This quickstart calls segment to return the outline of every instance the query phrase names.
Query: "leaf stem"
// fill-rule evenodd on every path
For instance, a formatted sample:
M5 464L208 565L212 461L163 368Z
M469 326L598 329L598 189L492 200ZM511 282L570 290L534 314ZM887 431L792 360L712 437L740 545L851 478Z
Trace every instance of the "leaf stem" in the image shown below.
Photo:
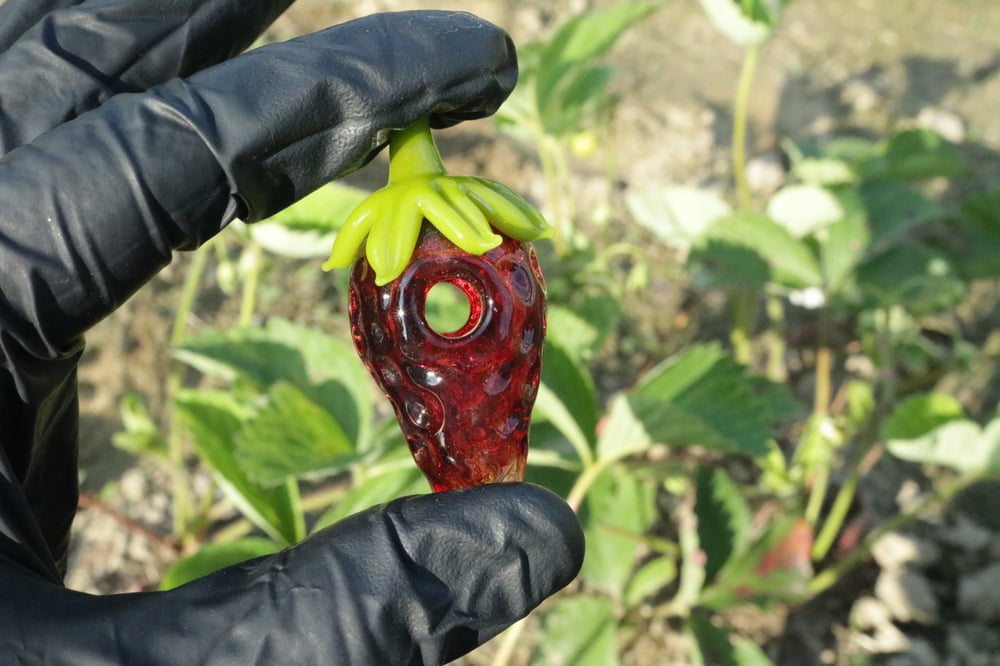
M251 240L249 245L244 252L248 253L247 272L243 285L239 317L239 326L244 327L249 326L252 322L256 307L256 299L259 283L262 260L262 248L258 242Z
M190 491L188 475L185 465L185 446L180 430L176 425L176 412L172 401L182 387L182 370L175 362L171 369L167 384L169 419L169 430L167 438L167 456L171 466L173 536L182 546L189 535L189 526L193 518L193 503ZM193 310L200 283L206 266L209 248L205 247L194 253L182 288L181 299L176 312L172 328L170 342L172 348L178 348L183 341L188 318Z
M739 79L734 109L733 132L733 142L732 149L734 174L737 190L739 207L743 210L749 210L752 204L751 196L746 177L746 133L748 117L749 98L759 53L759 45L747 47Z
M896 515L874 530L848 555L833 566L816 575L809 583L808 590L811 596L815 596L825 591L868 556L875 544L882 536L902 528L919 517L932 506L945 503L972 483L982 479L981 475L972 474L962 476L946 486L931 491L922 496L917 502L906 510Z
M567 502L574 512L578 512L585 496L593 484L606 467L606 463L599 459L591 464L586 464L581 474L578 476L567 497Z
M441 175L448 173L431 133L429 119L425 116L406 129L393 132L389 140L390 154L388 184L394 184L422 176Z

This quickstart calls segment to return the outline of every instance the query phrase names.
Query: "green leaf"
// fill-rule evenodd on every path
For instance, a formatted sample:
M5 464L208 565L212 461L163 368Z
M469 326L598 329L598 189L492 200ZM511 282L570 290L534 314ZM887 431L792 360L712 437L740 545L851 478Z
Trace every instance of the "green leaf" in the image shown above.
M270 555L278 551L279 547L273 540L256 537L246 537L227 543L209 543L202 546L197 552L174 563L165 571L158 587L161 590L170 590L213 573L227 567L259 557Z
M546 100L548 104L540 110L544 130L550 135L559 136L577 131L583 127L583 122L589 117L595 115L605 101L605 92L613 78L613 71L607 67L591 67L564 77L564 81L552 91Z
M695 651L693 663L702 666L772 666L772 662L760 648L750 640L731 635L723 629L712 624L704 614L696 613L691 616L686 623L687 628L695 643Z
M944 177L948 178L960 175L965 172L966 166L959 148L935 132L927 129L915 129L901 132L878 143L867 160L862 165L862 176L868 180L884 179L915 180L937 177Z
M605 597L583 594L560 597L544 614L535 653L530 663L540 666L615 666L619 664L617 640L617 620L614 615L611 600Z
M860 177L847 161L834 158L803 158L795 161L792 170L795 176L805 184L826 187L832 187L855 184Z
M927 393L911 396L905 399L896 407L883 425L882 436L886 439L915 439L927 434L946 423L964 419L965 415L964 410L960 402L950 395L941 393Z
M758 384L747 376L746 369L715 344L692 346L680 354L663 362L644 377L628 398L631 408L652 440L675 446L699 445L722 452L756 456L766 456L772 416L768 403L755 393Z
M743 552L747 545L752 516L749 507L743 497L741 491L724 470L700 467L696 477L696 490L695 513L698 519L699 544L706 555L705 574L707 583L711 583L729 560Z
M1000 474L1000 420L991 421L984 429L974 422L966 420L950 420L917 438L905 439L889 439L886 444L887 449L895 456L902 459L923 464L944 466L964 473L990 475Z
M853 272L863 259L869 243L869 231L865 217L860 213L852 213L823 229L820 245L820 259L827 293L835 293L853 277Z
M656 516L655 503L656 488L653 484L638 478L621 467L613 467L599 476L586 496L580 514L587 541L587 549L580 576L592 587L620 598L632 572L640 543L633 535L642 535L651 526Z
M756 252L740 244L716 239L709 239L692 249L687 262L692 269L692 284L697 288L706 290L721 289L763 289L772 276L769 264Z
M381 471L365 478L351 489L342 499L323 513L313 526L313 531L317 531L349 516L378 504L385 503L404 496L426 494L428 490L427 482L413 462L409 451L401 440L396 446L390 447L385 455L376 462L377 466Z
M946 311L959 304L966 295L966 285L958 276L947 255L923 245L907 243L898 245L868 260L857 269L857 283L867 298L881 307L902 306L916 316Z
M759 46L769 39L780 22L783 10L790 0L700 0L702 7L716 28L727 38L739 46L744 47Z
M112 442L115 447L137 455L150 455L163 459L167 457L168 446L166 440L150 416L142 399L138 394L128 393L122 399L120 405L120 412L124 431L116 432L112 437Z
M274 486L284 483L287 477L306 478L325 476L343 469L357 458L353 443L327 411L319 406L293 385L285 382L279 382L269 387L266 403L255 416L247 420L234 441L236 459L250 479L264 486Z
M693 663L699 666L739 666L735 660L733 643L729 633L723 629L712 624L709 619L701 613L695 613L687 619L685 625L694 641Z
M608 412L608 416L597 443L597 458L603 462L610 462L644 451L650 447L653 442L646 429L645 425L635 413L631 404L626 396L620 395L612 401Z
M559 344L558 335L546 339L543 352L544 361L542 365L541 382L571 419L577 432L563 431L570 440L582 434L591 449L596 441L596 430L600 412L596 389L589 371L581 359ZM551 403L548 395L543 401L540 412L562 429L566 424L565 418L555 416L555 412L548 407ZM538 399L536 399L536 411L538 407Z
M774 221L783 227L795 238L802 239L836 222L844 217L845 211L836 196L827 188L815 185L802 184L787 186L775 193L768 203L767 214Z
M811 561L813 533L807 522L799 516L786 515L771 519L762 526L762 533L741 553L737 553L729 559L714 585L706 588L700 601L705 608L720 610L742 603L797 603L802 601L807 593L807 583L813 576Z
M561 84L567 77L571 77L607 53L627 29L659 8L659 3L639 2L621 2L607 9L588 12L568 19L544 45L539 58L535 89L538 107L544 109L558 106L555 99Z
M637 222L649 230L670 247L686 250L717 220L730 216L733 210L719 195L708 190L685 186L670 186L661 188L630 193L626 199L627 208Z
M863 184L855 190L859 199L860 206L864 210L871 233L869 254L876 254L904 243L911 243L915 230L919 227L942 217L943 211L940 205L930 200L908 183L889 181L881 181Z
M295 258L324 258L328 256L336 232L353 209L370 193L364 190L337 182L331 182L319 188L310 194L266 220L247 226L251 235L264 249L277 255Z
M221 331L207 330L191 337L174 353L177 358L210 376L234 383L238 387L249 387L255 392L266 392L269 387L279 382L291 383L313 401L327 410L341 427L348 439L356 442L359 450L366 450L370 442L374 407L369 376L353 348L341 339L276 318L268 321L266 328L250 327Z
M797 239L784 228L766 216L761 214L740 212L726 218L718 220L707 229L703 236L703 240L718 240L740 245L753 251L766 261L771 270L774 281L791 288L801 288L822 285L822 274L818 260L805 242Z
M305 537L305 527L297 485L291 480L280 486L270 488L264 487L250 480L236 461L232 445L242 426L243 420L249 416L247 408L241 405L231 393L205 390L184 390L175 395L174 403L179 423L190 433L195 451L212 472L222 491L246 517L280 544L291 545Z
M979 278L988 278L1000 275L1000 252L995 251L1000 245L1000 189L994 189L973 195L963 202L958 219L950 223L947 241L951 252L957 259L956 264L964 277L969 280Z
M585 296L568 307L550 303L547 311L548 325L547 339L556 343L574 358L586 360L590 358L616 327L622 316L622 304L619 300L610 296Z
M646 562L636 570L630 579L625 591L624 598L626 607L633 608L637 606L645 599L656 595L677 578L677 564L674 558L670 556L660 556Z

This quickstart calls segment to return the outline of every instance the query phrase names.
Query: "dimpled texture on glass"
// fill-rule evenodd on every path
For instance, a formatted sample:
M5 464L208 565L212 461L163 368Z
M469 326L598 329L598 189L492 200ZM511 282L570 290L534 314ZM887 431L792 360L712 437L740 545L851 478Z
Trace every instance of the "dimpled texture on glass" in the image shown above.
M398 278L378 288L373 271L362 253L351 270L349 308L354 344L373 377L390 400L414 459L435 492L495 482L522 480L527 453L530 416L537 392L546 322L544 281L531 245L505 237L501 245L480 256L462 252L425 221L411 262ZM442 282L452 283L469 297L470 319L454 332L437 332L426 322L425 303L429 289Z

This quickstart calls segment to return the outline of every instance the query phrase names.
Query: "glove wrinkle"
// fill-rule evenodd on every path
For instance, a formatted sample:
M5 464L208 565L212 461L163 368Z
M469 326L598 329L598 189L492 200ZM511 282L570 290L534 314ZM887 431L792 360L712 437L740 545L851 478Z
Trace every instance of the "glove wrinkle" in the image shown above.
M53 11L78 4L84 0L6 0L0 3L0 52L5 51L28 30L45 16Z
M64 8L42 17L19 39L0 54L0 87L5 93L0 130L0 154L36 138L45 131L99 105L121 92L138 92L179 76L186 76L237 55L252 44L253 40L290 4L291 0L174 0L170 2L90 2ZM39 99L47 99L44 105L37 104Z

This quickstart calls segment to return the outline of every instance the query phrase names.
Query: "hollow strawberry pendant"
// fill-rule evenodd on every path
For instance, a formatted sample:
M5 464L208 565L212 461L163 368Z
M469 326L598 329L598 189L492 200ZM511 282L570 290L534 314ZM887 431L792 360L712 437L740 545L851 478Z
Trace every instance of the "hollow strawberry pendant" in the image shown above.
M392 403L414 459L435 491L523 478L530 416L538 386L542 343L546 325L544 283L530 244L504 238L502 244L478 257L458 249L429 224L424 223L411 262L399 277L383 286L375 285L375 273L363 257L354 262L350 282L350 317L354 343L372 375ZM456 286L469 300L469 319L461 328L447 334L433 329L424 314L428 292L442 281Z
M540 375L542 346L546 326L544 281L530 242L553 234L541 215L514 193L498 183L479 178L447 176L425 121L390 138L390 184L369 197L347 218L324 268L351 267L349 313L354 344L370 373L391 402L413 457L435 491L522 479L528 448L528 431ZM440 283L450 283L469 299L469 318L457 331L437 331L427 321L426 302L430 290Z

